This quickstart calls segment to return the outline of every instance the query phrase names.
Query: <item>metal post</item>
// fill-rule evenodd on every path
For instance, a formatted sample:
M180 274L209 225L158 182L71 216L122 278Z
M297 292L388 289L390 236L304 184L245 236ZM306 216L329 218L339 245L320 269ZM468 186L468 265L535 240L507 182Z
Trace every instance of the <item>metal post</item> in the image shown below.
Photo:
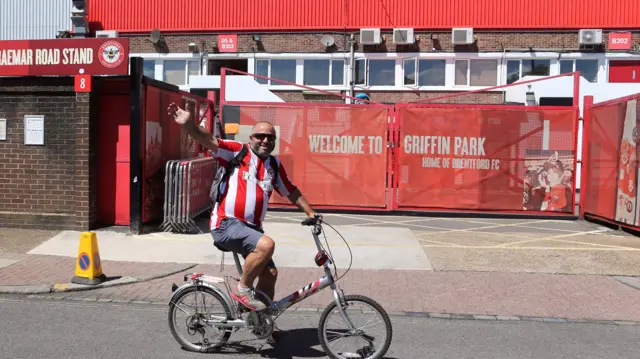
M143 175L143 133L142 128L143 124L142 113L142 109L144 102L144 87L142 83L144 71L143 64L143 58L139 57L132 57L130 60L130 92L131 96L130 119L130 231L135 234L140 234L142 230L142 208L143 198L142 185L144 180Z

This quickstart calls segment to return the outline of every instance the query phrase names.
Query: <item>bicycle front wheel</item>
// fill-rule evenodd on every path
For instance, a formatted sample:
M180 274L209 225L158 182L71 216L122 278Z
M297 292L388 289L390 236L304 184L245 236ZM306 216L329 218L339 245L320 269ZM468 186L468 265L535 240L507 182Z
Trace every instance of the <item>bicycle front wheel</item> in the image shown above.
M349 330L349 326L341 314L339 309L334 301L329 304L320 317L318 331L319 341L323 349L331 359L347 359L356 358L379 359L385 355L390 346L392 338L392 326L389 316L379 303L368 297L359 295L347 295L343 297L346 304L345 311L349 320L354 326L354 330ZM338 345L338 341L349 346ZM374 330L379 327L378 331Z

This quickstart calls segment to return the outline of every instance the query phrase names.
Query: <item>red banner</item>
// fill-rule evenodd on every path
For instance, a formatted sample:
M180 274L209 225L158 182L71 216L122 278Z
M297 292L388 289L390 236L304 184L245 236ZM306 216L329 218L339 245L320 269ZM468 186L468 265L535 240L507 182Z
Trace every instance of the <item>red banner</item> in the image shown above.
M640 225L640 211L638 211L638 141L637 128L640 123L640 94L619 101L613 100L608 103L589 109L589 130L585 137L586 141L587 151L585 188L580 191L584 194L584 212L622 223L636 226Z
M188 213L195 213L204 208L212 204L209 194L212 182L215 177L215 173L217 168L215 159L210 158L206 159L193 161L189 164L187 171L188 191L189 194Z
M167 113L167 108L170 103L174 102L184 109L187 102L191 102L191 108L194 114L201 118L197 109L200 109L202 100L194 96L188 96L184 93L173 92L146 85L144 116L142 123L142 129L144 149L143 164L143 205L142 222L148 222L154 220L161 219L163 214L165 169L166 162L170 160L189 159L199 156L200 148L196 143L174 120L172 116ZM198 121L203 127L207 127L206 121Z
M235 139L247 143L251 128L259 120L269 121L275 125L279 140L274 153L281 161L288 175L301 190L312 205L370 207L382 208L386 206L387 135L389 111L387 107L343 106L312 104L303 106L279 105L248 105L225 105L223 109L223 117L228 124L230 118L239 112L240 134ZM289 200L280 196L275 191L270 203L291 204Z
M34 76L51 75L68 76L81 74L92 75L128 75L129 59L129 38L88 38L83 39L28 40L14 40L0 41L0 76Z
M551 109L463 108L455 107L399 107L400 127L398 177L398 206L409 208L467 209L515 211L542 211L573 212L573 205L576 110Z

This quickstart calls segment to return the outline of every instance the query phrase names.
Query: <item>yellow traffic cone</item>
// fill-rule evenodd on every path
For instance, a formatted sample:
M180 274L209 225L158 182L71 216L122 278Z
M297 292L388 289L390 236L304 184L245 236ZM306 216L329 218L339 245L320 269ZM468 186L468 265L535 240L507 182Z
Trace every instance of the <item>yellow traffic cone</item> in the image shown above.
M72 283L90 285L96 285L105 281L106 277L102 270L100 257L97 240L96 232L83 232L81 235L79 249L76 264L75 274L71 280Z

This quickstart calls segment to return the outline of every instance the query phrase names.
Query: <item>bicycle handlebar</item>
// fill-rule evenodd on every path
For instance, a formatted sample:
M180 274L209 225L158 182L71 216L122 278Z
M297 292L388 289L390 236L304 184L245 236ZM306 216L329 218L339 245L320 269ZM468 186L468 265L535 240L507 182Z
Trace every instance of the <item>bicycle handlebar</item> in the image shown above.
M310 217L303 220L301 223L304 226L310 226L318 224L318 219L319 221L320 217L317 213L314 217Z

